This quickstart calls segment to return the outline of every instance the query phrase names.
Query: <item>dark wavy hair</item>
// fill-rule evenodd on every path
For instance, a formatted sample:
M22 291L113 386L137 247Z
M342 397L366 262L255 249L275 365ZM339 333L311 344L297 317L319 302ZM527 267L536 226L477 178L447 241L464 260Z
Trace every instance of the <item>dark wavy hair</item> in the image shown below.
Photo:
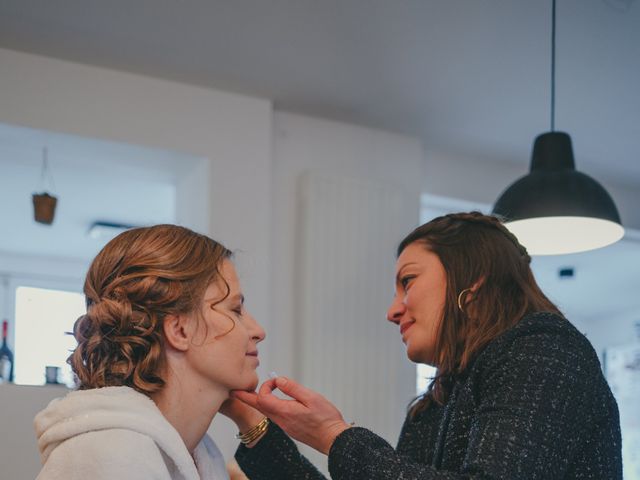
M165 315L191 313L198 309L205 291L211 282L221 280L220 267L222 261L231 257L231 252L218 242L183 227L172 225L158 225L129 230L112 239L98 254L89 268L84 285L87 312L75 322L73 334L79 344L67 360L78 379L78 389L87 389L111 386L128 386L148 395L158 391L165 385L162 376L165 365L164 339L162 326Z
M544 311L561 314L558 308L546 297L537 284L530 267L531 258L517 239L496 217L484 215L478 212L448 214L437 218L417 228L403 239L397 250L398 257L406 247L417 242L438 256L445 270L447 281L445 303L435 345L435 364L437 371L425 394L413 401L410 411L412 415L427 408L432 402L445 403L457 377L463 374L472 361L486 345L529 313ZM458 306L458 296L476 283L480 284L472 296L467 296L468 302L462 312Z

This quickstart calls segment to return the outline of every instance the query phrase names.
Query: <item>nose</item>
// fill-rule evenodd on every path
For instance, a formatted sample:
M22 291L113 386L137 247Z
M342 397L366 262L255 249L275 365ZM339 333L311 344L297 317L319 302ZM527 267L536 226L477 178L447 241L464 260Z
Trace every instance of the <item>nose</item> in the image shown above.
M399 324L402 317L406 311L406 306L400 297L395 295L394 299L387 312L387 320L395 324Z
M265 339L266 333L262 326L261 326L251 314L245 313L245 318L249 317L249 329L248 329L252 339L257 343L258 343Z

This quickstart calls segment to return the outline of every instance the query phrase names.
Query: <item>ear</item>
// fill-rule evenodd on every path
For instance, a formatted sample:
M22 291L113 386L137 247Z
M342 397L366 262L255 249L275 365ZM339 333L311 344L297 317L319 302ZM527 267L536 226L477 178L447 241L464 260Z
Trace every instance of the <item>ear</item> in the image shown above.
M163 331L167 345L178 351L187 351L191 343L192 329L192 319L187 315L179 314L177 315L167 315L164 320L163 325Z
M485 277L481 277L470 287L470 291L471 293L475 293L484 283L486 279Z
M477 291L484 283L486 278L485 277L481 277L470 287L467 288L468 292L465 297L464 295L464 300L463 302L465 305L470 302L474 300L474 296Z

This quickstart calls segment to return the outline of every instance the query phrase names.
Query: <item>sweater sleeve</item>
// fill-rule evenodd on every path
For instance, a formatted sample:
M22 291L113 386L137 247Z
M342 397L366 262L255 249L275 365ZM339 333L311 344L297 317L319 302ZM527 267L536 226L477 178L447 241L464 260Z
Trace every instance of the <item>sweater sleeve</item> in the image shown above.
M367 430L360 428L348 429L338 436L329 453L329 471L333 480L380 480L399 479L408 480L505 479L526 478L530 480L564 478L569 461L593 424L592 419L595 378L601 378L598 362L585 347L574 340L544 334L519 337L503 345L486 359L475 381L475 408L469 433L467 451L458 472L438 470L431 466L417 463L399 455L386 441Z
M276 424L272 422L263 438L251 449L241 444L235 453L235 457L240 467L247 477L252 480L270 480L274 479L285 480L319 480L326 479L299 451L295 444Z

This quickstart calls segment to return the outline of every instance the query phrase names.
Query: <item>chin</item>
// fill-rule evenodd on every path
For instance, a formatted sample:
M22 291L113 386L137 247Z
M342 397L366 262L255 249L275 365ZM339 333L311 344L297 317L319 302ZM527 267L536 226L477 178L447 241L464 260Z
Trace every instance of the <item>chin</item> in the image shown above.
M410 360L415 363L424 363L421 359L419 355L418 355L414 352L409 351L411 350L407 350L407 356L409 359Z
M250 391L255 391L259 383L258 378L256 375L255 380L253 380L247 390Z
M417 349L413 349L409 346L407 349L407 356L412 362L417 363L425 364L435 366L434 363L433 355L429 354L422 350Z
M238 389L240 390L251 391L255 391L258 386L259 382L258 378L257 373L254 372L251 379L246 383L244 387Z

